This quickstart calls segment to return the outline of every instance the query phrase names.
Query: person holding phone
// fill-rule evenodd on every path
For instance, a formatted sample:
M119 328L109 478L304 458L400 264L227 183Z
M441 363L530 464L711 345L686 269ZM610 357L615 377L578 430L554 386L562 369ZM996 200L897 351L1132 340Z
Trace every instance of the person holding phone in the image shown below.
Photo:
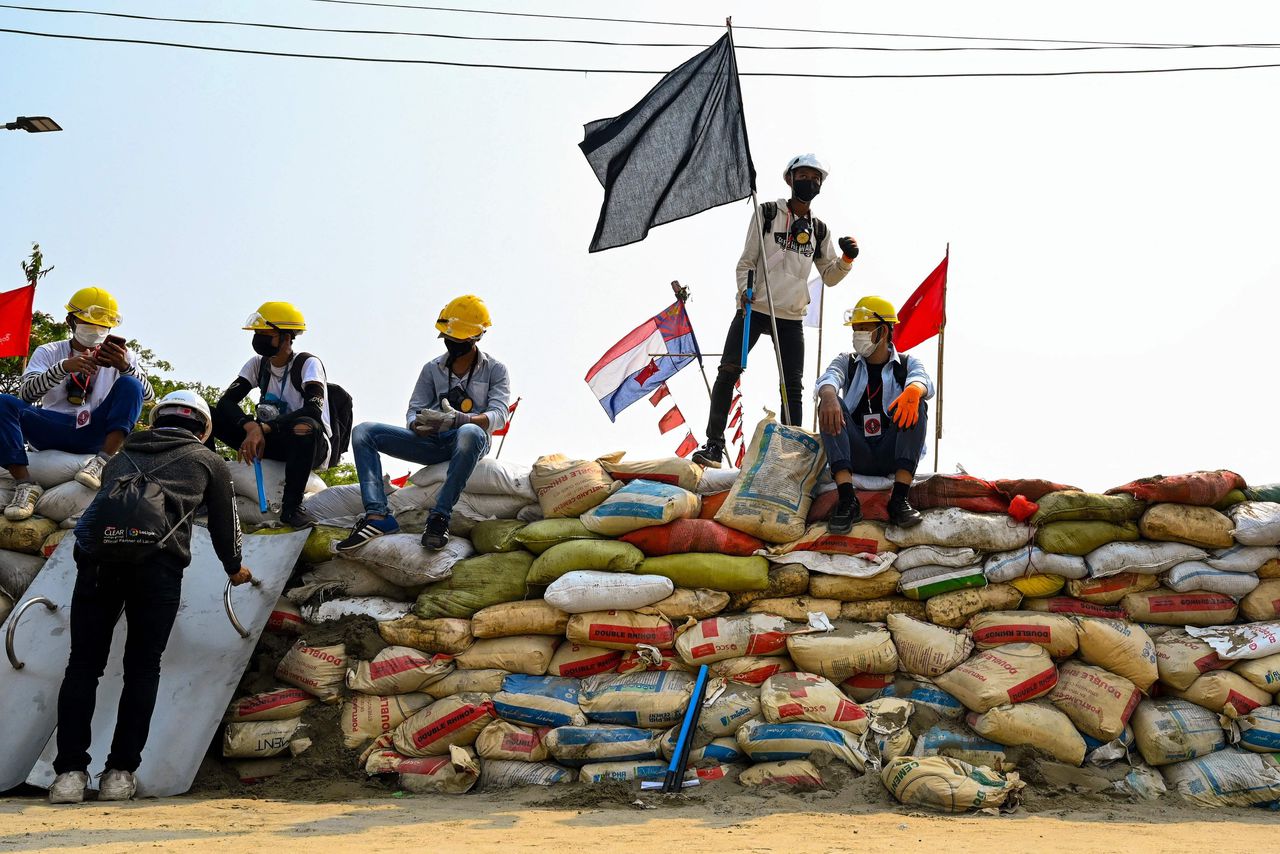
M0 465L7 469L16 482L15 494L3 511L7 520L20 521L31 517L44 489L30 478L26 445L39 450L58 450L92 456L75 476L76 482L95 490L100 488L103 468L121 447L139 419L144 403L156 397L149 381L138 365L138 355L126 346L125 339L111 332L123 321L115 297L100 287L88 287L78 290L66 304L69 338L36 347L23 374L19 395L0 395Z

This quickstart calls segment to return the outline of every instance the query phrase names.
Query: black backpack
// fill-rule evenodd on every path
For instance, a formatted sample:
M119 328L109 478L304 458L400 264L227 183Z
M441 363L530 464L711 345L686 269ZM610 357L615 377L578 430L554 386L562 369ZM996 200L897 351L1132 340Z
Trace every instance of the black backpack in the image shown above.
M776 202L769 201L761 204L762 232L766 238L771 235L772 224L778 213L778 207ZM814 227L816 242L814 249L814 260L821 259L821 247L827 238L828 228L823 221L815 217L811 217Z
M329 467L337 466L343 453L349 450L353 426L353 398L342 386L332 383L327 383L326 394L328 400L331 429ZM299 394L303 396L302 372L307 361L315 357L311 354L303 352L295 354L290 367L290 381ZM268 359L264 358L259 362L258 387L260 394L265 393L270 381L270 368Z
M194 513L195 508L170 527L166 494L160 481L154 476L157 471L188 456L203 446L196 446L149 472L143 472L128 452L119 452L135 468L135 473L119 477L110 488L96 499L91 520L91 528L101 545L101 553L114 561L144 560L162 550L165 544Z

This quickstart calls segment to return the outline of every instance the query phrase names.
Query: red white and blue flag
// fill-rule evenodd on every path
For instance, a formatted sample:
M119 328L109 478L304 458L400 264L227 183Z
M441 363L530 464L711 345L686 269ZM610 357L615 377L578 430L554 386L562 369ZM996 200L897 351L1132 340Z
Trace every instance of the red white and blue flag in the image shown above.
M616 420L618 413L633 403L658 389L671 377L694 360L699 352L691 324L683 304L677 301L662 312L639 326L611 348L589 371L585 380L611 420Z

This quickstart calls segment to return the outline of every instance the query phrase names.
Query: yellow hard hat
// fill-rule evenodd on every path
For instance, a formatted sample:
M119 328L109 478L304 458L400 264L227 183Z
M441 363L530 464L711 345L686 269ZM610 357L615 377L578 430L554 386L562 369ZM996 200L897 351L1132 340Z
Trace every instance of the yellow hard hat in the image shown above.
M291 303L276 301L264 303L252 314L246 320L243 329L247 330L268 332L276 330L302 332L306 330L305 320L302 313Z
M865 296L858 301L854 308L845 312L844 325L850 326L857 323L872 322L878 322L897 323L896 310L892 303L880 296Z
M90 324L107 327L116 327L124 321L119 311L117 302L112 295L100 287L90 286L81 289L74 293L65 308L73 317Z
M435 326L443 335L457 339L467 339L478 338L492 325L489 312L483 301L475 295L464 295L451 300L441 311Z

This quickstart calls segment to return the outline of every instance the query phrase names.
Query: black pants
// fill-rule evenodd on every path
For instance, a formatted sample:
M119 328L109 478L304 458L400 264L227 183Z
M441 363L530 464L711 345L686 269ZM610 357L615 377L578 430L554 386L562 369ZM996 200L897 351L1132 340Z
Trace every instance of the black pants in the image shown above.
M127 620L123 686L107 768L133 772L138 768L149 731L160 675L160 662L179 608L183 567L159 561L125 564L101 564L77 548L75 554L78 571L72 599L70 618L70 656L58 700L57 755L54 765L55 772L87 771L97 687L108 659L115 626L122 610Z
M917 423L908 429L900 429L888 414L882 417L882 436L868 439L863 433L862 414L851 416L843 400L839 402L846 421L845 429L833 436L823 432L822 436L832 474L843 470L860 475L893 477L898 470L906 470L914 476L927 438L928 407L926 401L920 400Z
M328 443L321 426L315 419L307 417L287 417L273 423L271 430L265 436L264 458L285 462L285 477L281 513L286 514L296 510L301 503L308 478L313 470L325 467L329 452ZM215 410L213 417L213 436L231 448L239 449L245 438L245 431L238 423ZM299 435L292 430L296 424L307 424L311 429L308 435Z
M740 310L729 327L719 368L712 392L707 429L708 440L723 440L724 433L736 382L743 372L741 362L744 317ZM801 424L803 408L802 402L803 384L804 338L803 321L777 319L778 341L774 342L781 355L783 375L781 384L785 394L787 417L785 423L797 426ZM754 348L761 335L772 336L771 318L768 314L753 310L748 340L748 349Z

